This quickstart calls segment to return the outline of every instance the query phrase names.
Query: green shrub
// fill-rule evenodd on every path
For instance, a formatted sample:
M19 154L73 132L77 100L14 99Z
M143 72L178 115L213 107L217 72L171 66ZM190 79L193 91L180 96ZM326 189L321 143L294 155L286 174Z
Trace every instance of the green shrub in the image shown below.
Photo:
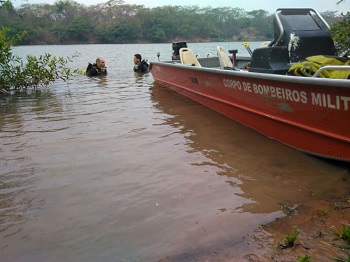
M12 89L21 89L30 87L35 88L40 86L44 86L58 79L67 80L74 74L80 71L77 69L73 70L66 65L73 57L77 56L76 54L70 57L65 58L52 56L51 54L46 53L37 57L29 54L26 58L28 63L24 64L22 59L12 53L12 46L18 44L26 33L25 31L13 37L7 36L9 29L4 27L0 28L0 94L3 94Z

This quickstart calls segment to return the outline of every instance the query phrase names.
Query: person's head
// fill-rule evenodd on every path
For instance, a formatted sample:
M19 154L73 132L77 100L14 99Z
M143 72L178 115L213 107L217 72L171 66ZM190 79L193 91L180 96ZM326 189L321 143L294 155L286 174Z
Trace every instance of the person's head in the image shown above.
M134 57L134 64L139 64L141 62L142 58L143 57L139 54L135 54Z
M96 60L96 65L100 68L105 68L105 59L101 57L98 57Z

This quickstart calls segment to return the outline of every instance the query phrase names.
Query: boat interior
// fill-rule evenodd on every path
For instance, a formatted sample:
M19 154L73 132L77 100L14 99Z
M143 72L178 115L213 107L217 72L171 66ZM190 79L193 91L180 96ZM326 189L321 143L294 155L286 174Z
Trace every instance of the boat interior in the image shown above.
M217 46L217 57L198 58L195 54L186 44L186 42L173 43L173 53L179 52L179 60L173 61L188 65L199 67L221 68L227 70L242 70L252 72L283 75L287 74L292 65L299 63L309 57L319 55L336 57L336 50L334 42L330 34L330 27L320 14L313 9L307 8L281 8L276 10L273 22L274 37L271 41L265 42L258 48L251 50L249 44L242 43L246 48L250 56L236 56L237 50L231 50L227 53L222 46ZM333 68L327 67L331 70L343 70L348 71L345 78L349 78L350 70L350 59L344 66Z

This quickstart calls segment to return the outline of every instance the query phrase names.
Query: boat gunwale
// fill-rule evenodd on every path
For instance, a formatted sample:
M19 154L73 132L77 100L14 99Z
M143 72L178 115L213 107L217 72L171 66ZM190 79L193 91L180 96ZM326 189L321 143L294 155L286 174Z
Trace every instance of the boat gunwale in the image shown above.
M198 67L194 66L186 65L172 61L164 61L160 62L154 61L149 63L151 63L151 72L154 66L158 66L156 65L165 66L180 68L188 70L200 71L209 72L217 74L221 74L226 75L243 77L257 79L274 81L285 82L289 83L292 81L296 84L321 85L322 86L339 87L350 88L350 79L321 78L296 76L271 74L254 72L245 71L241 71L227 70L219 68L203 67Z
M240 105L236 103L221 99L217 97L216 96L215 100L227 105L235 107L248 112L251 112L262 117L268 118L272 120L277 121L281 123L287 124L290 126L300 128L309 132L311 132L334 139L348 143L350 143L350 138L349 136L339 135L333 132L321 130L320 129L305 125L306 124L299 124L295 121L291 121L281 117L277 117L271 114L267 113L262 113L261 111L245 106ZM213 97L201 92L181 86L176 85L173 83L162 80L160 81L165 82L170 85L174 85L189 92L194 93L197 95L205 97L209 99L213 99Z
M194 74L193 77L196 77L196 73L205 73L216 74L219 79L224 76L230 77L243 78L268 81L272 81L297 85L304 85L304 88L315 86L323 86L326 88L350 88L350 83L348 79L330 79L292 76L286 75L276 75L261 73L242 71L225 70L220 68L200 67L185 65L172 61L170 62L151 62L151 71L155 81L166 86L172 86L175 88L179 88L195 95L208 99L212 99L214 98L202 92L197 91L172 81L168 81L161 76L157 76L158 72L162 72L161 67L178 68L177 75L181 78L181 70L189 71L193 70ZM327 137L332 140L347 144L350 143L350 136L344 135L340 135L329 130L329 131L324 130L303 124L283 118L277 117L268 113L258 111L253 108L248 107L216 97L214 100L220 103L235 107L237 109L252 113L261 118L269 119L285 125L312 133L322 137ZM253 126L244 123L234 118L232 118L236 121L241 123L246 126L282 143L309 154L326 158L350 162L350 158L324 153L310 151L310 149L303 148L272 137L266 134ZM225 113L221 112L222 114L226 115ZM217 111L214 107L213 109Z

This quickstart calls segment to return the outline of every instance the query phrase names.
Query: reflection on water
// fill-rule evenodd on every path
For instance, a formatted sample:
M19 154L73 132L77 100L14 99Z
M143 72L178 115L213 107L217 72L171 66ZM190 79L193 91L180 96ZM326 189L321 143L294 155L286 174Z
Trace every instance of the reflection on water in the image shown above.
M255 201L238 209L255 213L263 213L276 211L280 203L294 203L300 201L310 192L320 191L330 196L334 189L341 190L346 190L341 176L348 173L347 165L316 158L302 153L270 139L229 119L186 98L172 91L165 90L156 84L153 88L152 96L157 102L157 107L171 116L166 121L168 125L179 127L184 135L189 139L188 144L192 152L201 152L211 161L209 163L222 169L216 174L236 179L232 182L227 183L233 186L239 186L242 190L241 195L248 199ZM331 182L332 188L325 181Z
M80 76L67 83L56 83L46 89L21 92L0 101L1 160L0 179L0 261L193 261L197 257L212 251L225 253L225 249L233 250L237 256L254 248L247 244L254 229L284 215L282 207L303 205L320 199L342 195L350 187L344 177L349 176L349 170L346 165L325 161L306 155L265 137L184 97L155 85L151 75L136 76L125 62L130 56L130 66L135 49L125 52L125 46L111 45L108 50L104 45L105 54L123 53L126 58L120 61L111 55L104 55L108 63L109 75L101 78L89 78ZM316 195L317 199L310 198L310 194Z

